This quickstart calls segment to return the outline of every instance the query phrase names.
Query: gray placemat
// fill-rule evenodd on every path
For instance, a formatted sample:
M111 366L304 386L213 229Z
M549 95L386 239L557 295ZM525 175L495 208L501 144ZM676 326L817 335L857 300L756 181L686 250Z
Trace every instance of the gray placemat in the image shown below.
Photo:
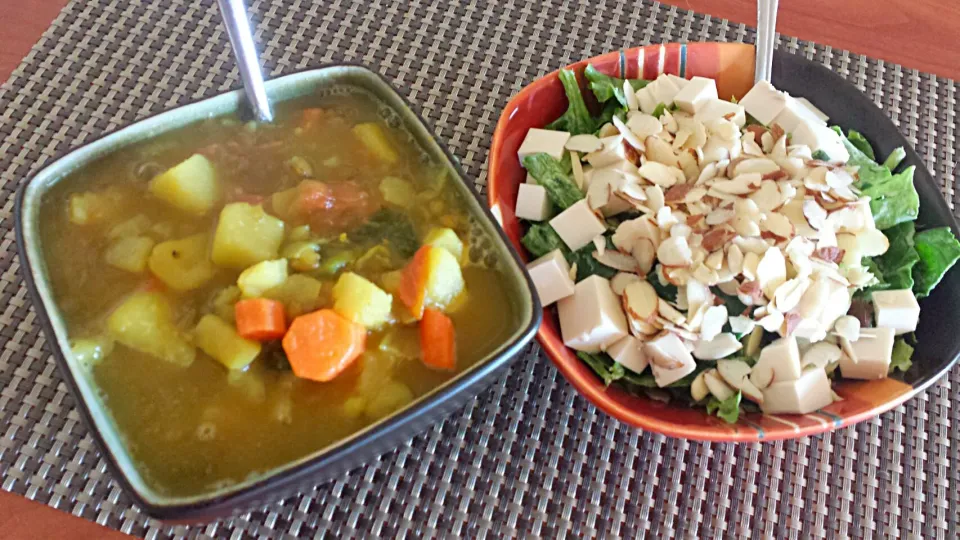
M2 488L128 533L152 537L179 535L229 537L333 534L337 536L430 536L658 537L736 536L790 538L867 536L954 537L960 518L960 468L953 466L958 456L958 370L922 395L882 417L820 437L758 445L696 443L640 432L605 416L578 396L534 346L527 350L506 377L440 425L363 468L271 507L203 527L168 527L146 518L124 495L108 473L59 376L21 281L12 230L12 195L22 180L54 157L107 131L185 102L240 86L214 3L183 0L89 0L70 3L0 91L0 189L2 193L0 261L0 475ZM753 29L647 1L435 2L261 0L252 2L264 59L272 75L341 60L365 63L397 86L449 145L482 192L486 178L486 153L501 108L520 87L563 64L619 48L670 41L753 41ZM955 200L957 86L955 82L827 47L781 38L778 47L818 59L857 85L883 107L923 156L952 205Z

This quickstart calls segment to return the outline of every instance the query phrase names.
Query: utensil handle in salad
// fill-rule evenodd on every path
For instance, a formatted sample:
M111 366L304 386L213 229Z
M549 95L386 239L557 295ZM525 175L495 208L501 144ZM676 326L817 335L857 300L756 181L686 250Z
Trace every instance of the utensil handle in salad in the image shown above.
M273 118L271 107L266 93L264 81L245 5L243 0L218 0L219 7L231 44L243 83L246 96L258 120L265 122L271 122Z
M764 81L770 81L772 73L772 66L776 29L776 22L778 6L778 0L758 0L758 9L757 13L758 19L757 29L756 48L755 82Z

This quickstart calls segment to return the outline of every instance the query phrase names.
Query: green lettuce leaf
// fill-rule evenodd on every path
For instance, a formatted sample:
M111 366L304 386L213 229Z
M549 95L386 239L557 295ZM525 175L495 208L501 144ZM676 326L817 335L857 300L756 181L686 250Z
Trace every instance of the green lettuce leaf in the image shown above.
M620 364L616 362L606 353L597 353L593 354L581 351L577 351L577 356L592 369L603 382L607 386L625 376L627 370Z
M574 135L579 134L593 133L597 126L590 114L584 101L575 72L571 70L561 69L559 73L559 78L564 88L569 103L567 111L559 118L545 127L549 129L567 131Z
M618 104L616 101L610 101L605 104L601 113L596 119L597 133L602 126L609 122L612 122L612 119L615 115L625 122L626 116L626 109Z
M712 395L706 405L707 413L713 415L714 413L718 417L729 423L736 423L738 419L740 410L741 392L739 391L725 400L721 401Z
M851 144L872 161L876 161L875 153L869 141L860 133L850 129L848 132L847 138Z
M898 147L892 151L882 165L893 172L906 157L906 153L903 147Z
M568 208L580 200L584 198L584 194L576 184L564 162L560 161L545 153L539 153L523 157L522 161L524 168L531 174L538 184L545 188L548 197L552 203L561 209Z
M609 76L602 73L589 64L585 69L584 74L589 82L589 86L600 103L605 103L613 98L623 107L627 107L627 102L623 89L624 79ZM646 86L650 82L642 79L629 79L634 92Z
M912 356L915 349L905 341L902 337L897 337L892 350L891 361L888 373L892 374L896 371L906 372L912 365Z
M576 264L577 275L575 280L578 282L592 275L597 275L609 279L616 275L617 270L602 264L594 258L592 254L597 248L591 243L575 252L565 251L565 256L567 260L571 265Z
M678 292L677 287L671 284L662 285L656 273L656 266L647 274L646 279L653 287L659 297L670 302L675 302L677 297Z
M919 261L913 269L914 293L919 298L926 297L941 280L946 273L960 257L960 243L947 226L924 231L917 234L914 239Z
M870 204L877 229L884 230L903 222L916 220L919 213L919 196L914 186L913 181L915 167L911 166L896 174L891 174L889 169L874 164L874 167L868 168L861 167L859 173L860 179L857 184L863 196L871 197Z
M653 117L660 118L666 111L666 105L663 103L658 103L652 114Z
M521 242L528 251L535 257L541 257L556 249L560 249L565 252L569 251L556 231L547 223L535 223L530 226L528 230L521 240Z
M831 162L831 157L827 153L820 149L814 151L811 156L813 159L825 162Z
M884 231L890 243L888 250L881 256L873 258L871 262L875 265L871 270L881 283L881 288L873 287L872 291L884 288L897 289L910 289L914 287L913 271L914 267L920 259L914 245L915 229L913 220L899 224Z

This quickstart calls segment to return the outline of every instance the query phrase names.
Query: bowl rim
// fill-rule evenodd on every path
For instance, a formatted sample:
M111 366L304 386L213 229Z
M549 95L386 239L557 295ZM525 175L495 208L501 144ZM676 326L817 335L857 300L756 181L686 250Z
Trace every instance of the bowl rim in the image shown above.
M933 370L909 384L893 379L884 379L899 383L893 394L887 399L859 412L842 416L820 411L802 416L823 415L816 422L802 427L787 420L798 415L770 415L784 424L783 429L767 430L743 419L739 424L728 425L726 430L697 425L688 425L662 420L658 415L638 412L610 396L602 382L591 372L585 376L574 368L574 364L560 353L569 350L544 323L538 331L537 339L547 356L569 383L594 406L620 421L641 429L683 439L718 442L765 442L797 438L823 433L858 423L890 410L908 400L942 378L960 359L960 355L956 355L937 370ZM499 165L503 159L504 145L510 122L522 103L532 101L534 92L558 79L558 69L533 81L522 88L504 107L495 129L490 151L487 193L488 204L502 213L500 196L503 181ZM659 48L661 72L666 51L681 49L682 62L686 61L687 49L715 47L719 50L748 46L752 57L753 45L731 42L699 42L654 44L611 51L571 63L560 69L572 69L592 63L619 52L618 77L627 72L627 56L637 55L641 61L651 48ZM915 150L901 134L908 161L917 165L918 173L932 178ZM809 64L819 70L835 77L839 77L824 66L798 55L776 50L775 57L782 60L786 57ZM955 217L940 194L934 204L949 216L947 224L956 235L960 230ZM641 63L642 76L648 72ZM746 427L751 429L738 429L734 426ZM790 423L794 429L786 429Z
M82 392L53 323L50 310L56 308L56 301L47 303L40 290L41 283L47 287L47 279L36 279L37 268L44 264L42 254L36 258L31 255L25 229L27 196L34 181L52 173L65 159L156 124L158 128L140 140L145 140L170 130L160 122L187 113L191 118L173 130L205 118L234 113L250 115L241 90L229 90L154 113L103 133L80 145L60 153L22 182L15 194L14 207L15 242L21 265L20 273L61 375L75 401L75 405L113 476L127 495L150 516L169 524L187 524L235 514L270 499L277 491L294 489L323 470L367 445L378 442L407 427L416 419L432 412L446 416L451 411L443 411L443 405L455 396L469 389L514 360L533 337L541 322L543 310L523 260L503 231L491 210L485 205L457 159L435 133L434 129L401 93L382 75L359 63L335 62L291 71L266 82L268 95L303 82L359 86L354 82L338 80L338 71L366 78L403 108L394 112L410 115L404 125L420 128L439 151L467 197L467 212L485 220L486 229L501 252L509 255L504 269L524 295L519 304L517 328L506 341L472 366L416 399L408 406L331 444L262 472L255 480L241 480L231 486L185 497L162 496L140 479L146 489L141 492L104 436L104 430L115 430L121 440L119 449L127 453L129 447L118 426L100 423ZM199 114L203 108L233 102L233 108L221 113ZM377 455L392 451L399 444L387 442L387 447L378 449ZM94 154L84 160L87 165L103 156ZM317 485L328 483L329 479L318 477ZM58 177L64 177L75 169L67 168ZM109 414L109 406L103 404L99 407ZM42 196L43 192L30 194L31 198ZM277 98L278 103L291 98Z

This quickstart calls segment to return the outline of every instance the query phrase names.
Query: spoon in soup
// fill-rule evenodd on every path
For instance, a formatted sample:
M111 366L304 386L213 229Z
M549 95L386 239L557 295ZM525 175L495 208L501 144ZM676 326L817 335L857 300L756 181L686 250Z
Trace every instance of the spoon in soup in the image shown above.
M246 7L243 0L218 0L219 7L242 79L246 97L257 119L262 122L271 122L273 118L271 106L266 93L264 80L247 14Z

